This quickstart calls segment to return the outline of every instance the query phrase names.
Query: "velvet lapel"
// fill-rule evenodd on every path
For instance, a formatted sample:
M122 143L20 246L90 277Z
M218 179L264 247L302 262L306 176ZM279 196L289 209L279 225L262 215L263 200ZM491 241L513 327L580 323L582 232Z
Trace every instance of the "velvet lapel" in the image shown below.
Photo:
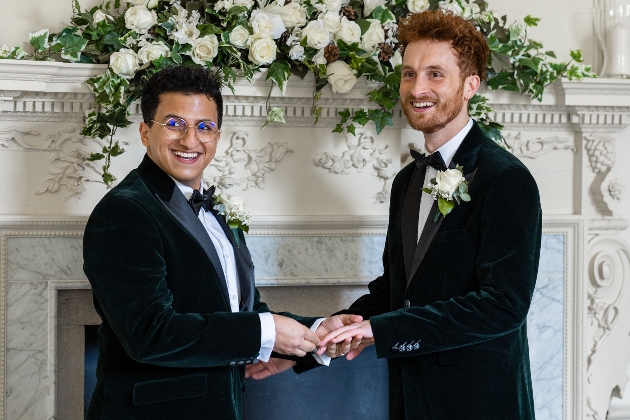
M412 266L414 257L418 242L418 233L419 211L422 191L426 170L422 171L414 164L414 168L411 180L408 187L403 204L401 220L402 237L403 253L405 269L408 281L411 277Z
M463 167L466 180L471 184L477 171L477 159L480 146L479 139L485 136L482 131L478 126L476 122L473 122L473 126L468 134L464 139L451 161L449 168L454 169L458 164ZM432 207L415 250L410 271L407 271L407 285L411 282L420 266L435 236L440 228L445 218L441 215L437 222L434 222L436 213L438 212L437 200L435 200ZM416 216L416 226L417 224L418 216ZM405 258L405 265L407 268L407 262ZM452 210L457 212L457 207ZM404 249L405 257L407 255ZM417 235L417 227L415 230Z
M212 242L204 227L181 192L171 178L146 155L138 168L138 172L159 201L165 208L199 244L205 251L213 266L218 278L227 304L229 301L227 285L220 260Z

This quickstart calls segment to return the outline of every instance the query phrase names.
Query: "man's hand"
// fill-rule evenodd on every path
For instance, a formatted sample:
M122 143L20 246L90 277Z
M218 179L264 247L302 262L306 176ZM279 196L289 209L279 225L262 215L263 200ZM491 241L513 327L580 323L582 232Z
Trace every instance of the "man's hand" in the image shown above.
M272 314L275 325L276 336L273 351L283 354L302 357L315 349L320 340L310 329L290 318L275 314Z
M338 315L327 318L320 324L316 331L317 336L321 339L325 337L332 332L346 326L361 322L363 318L359 315L347 315ZM335 343L329 342L324 351L318 351L318 354L325 352L327 356L334 358L345 355L358 347L361 342L361 336L353 336L339 343Z
M329 333L319 344L318 354L327 353L334 346L339 346L341 342L344 349L348 348L349 352L346 356L347 360L351 360L357 357L363 350L367 346L374 344L373 334L369 319L355 324L345 326L337 329Z
M254 364L250 364L246 366L246 378L252 378L258 380L268 377L292 368L297 363L294 361L276 358L270 358L268 362L264 362L260 361Z

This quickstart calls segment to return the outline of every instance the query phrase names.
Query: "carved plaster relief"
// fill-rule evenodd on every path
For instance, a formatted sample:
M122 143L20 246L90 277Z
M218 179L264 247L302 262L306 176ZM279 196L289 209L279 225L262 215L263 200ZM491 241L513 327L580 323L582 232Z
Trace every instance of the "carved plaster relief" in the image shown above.
M55 133L44 136L43 141L40 133L32 129L21 129L16 127L0 128L0 150L10 150L16 148L20 150L52 153L51 159L52 167L47 171L51 176L43 181L40 189L34 192L38 194L47 193L57 193L63 188L66 192L61 201L65 201L72 197L77 200L85 189L83 185L86 168L93 171L99 180L101 173L97 166L86 160L90 153L80 149L78 145L87 146L97 141L81 136L79 127L71 126L59 130Z
M585 333L586 347L587 345L586 417L595 420L605 420L611 396L621 397L628 380L626 369L619 369L630 362L630 354L619 349L626 349L630 343L630 289L627 285L630 278L630 252L624 242L617 237L606 235L597 235L590 240L587 292L587 327Z
M209 167L218 171L219 175L204 177L204 181L209 185L216 185L221 189L228 189L233 186L240 186L244 184L243 191L252 188L264 189L263 185L266 180L266 175L276 169L276 164L281 161L286 153L293 152L286 142L267 143L261 150L250 149L247 145L249 132L239 130L233 133L230 139L230 145L223 156L215 156ZM250 174L245 177L237 177L238 166L243 166Z
M373 165L374 173L372 174L383 181L383 189L373 196L375 203L387 203L390 195L389 180L395 176L397 172L392 165L392 159L384 156L387 152L389 145L379 146L376 142L376 136L370 131L357 132L357 136L345 135L347 150L343 152L340 156L325 151L322 155L317 155L314 160L315 165L329 170L330 173L341 174L348 174L352 167L360 173L367 167L369 163L375 162Z
M514 155L518 157L525 157L535 159L553 150L571 150L575 155L576 149L573 145L570 138L564 138L557 136L545 138L522 139L520 131L515 134L509 133L503 138Z
M625 183L618 177L614 168L616 157L616 149L615 136L608 134L590 134L584 136L585 142L585 148L592 172L596 174L595 178L591 186L591 192L598 208L603 215L608 216L616 215L619 202L623 199L625 191Z

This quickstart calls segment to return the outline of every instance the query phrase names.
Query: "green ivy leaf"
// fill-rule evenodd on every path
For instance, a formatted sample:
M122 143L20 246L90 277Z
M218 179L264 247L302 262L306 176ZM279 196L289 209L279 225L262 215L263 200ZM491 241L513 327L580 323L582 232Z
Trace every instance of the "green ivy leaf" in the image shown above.
M455 203L451 201L449 201L441 197L438 197L438 206L440 213L444 216L446 216L453 210Z
M379 6L372 11L372 18L379 20L381 24L385 24L388 22L395 22L396 18L394 14L389 9L384 6Z
M340 116L341 118L341 124L345 124L350 117L351 115L350 111L347 107L346 109L342 111L338 111L339 118Z
M335 133L343 133L343 127L341 123L338 123L335 127L332 132Z
M91 161L96 161L101 160L105 158L105 155L101 153L90 153L90 156L86 158L86 160Z
M577 63L581 63L584 61L583 58L581 50L571 50L570 53L571 58L577 62Z
M49 46L48 42L49 34L49 30L46 28L32 34L29 34L30 39L29 40L31 45L34 47L35 51L41 51L47 49Z
M118 156L124 153L125 151L124 149L120 147L118 140L113 146L110 151L111 156L113 157Z
M525 24L530 27L536 27L540 21L542 19L533 17L531 15L527 15L524 19Z
M368 113L364 110L359 110L355 112L353 116L352 121L356 122L362 126L365 126L370 120L369 116L368 118Z
M199 37L202 37L207 35L216 34L222 34L223 30L215 25L211 24L201 24L196 27L198 28L200 32Z
M372 24L368 21L364 19L356 19L355 22L361 29L361 35L365 34L371 25Z
M356 126L355 128L354 124L349 124L346 128L348 133L350 133L355 136L356 136Z
M279 87L284 94L286 88L286 84L291 73L291 68L288 62L284 60L276 60L269 66L266 81L273 80Z

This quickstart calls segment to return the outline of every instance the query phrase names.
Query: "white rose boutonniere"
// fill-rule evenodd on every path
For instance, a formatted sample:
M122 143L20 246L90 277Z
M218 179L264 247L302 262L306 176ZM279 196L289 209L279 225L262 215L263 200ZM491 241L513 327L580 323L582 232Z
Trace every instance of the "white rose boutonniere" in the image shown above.
M128 79L134 76L139 67L139 62L138 57L134 51L130 49L121 49L120 51L113 53L110 57L110 63L109 65L112 71L124 78Z
M456 204L461 204L461 201L468 202L472 199L468 193L468 181L465 180L463 169L460 165L456 165L456 169L449 169L445 171L438 171L436 178L431 179L429 188L423 188L423 191L433 196L438 202L439 213L436 213L434 221L437 222L441 213L445 217L452 211Z
M125 13L125 28L136 31L139 34L146 34L150 28L158 23L157 15L154 11L150 11L144 4L139 6L134 6L128 9Z
M243 199L237 196L216 194L212 197L215 204L214 208L218 213L226 218L227 225L232 229L240 229L246 233L249 231L249 226L251 219L251 217L249 213L245 211ZM238 246L238 235L234 235L237 241Z

